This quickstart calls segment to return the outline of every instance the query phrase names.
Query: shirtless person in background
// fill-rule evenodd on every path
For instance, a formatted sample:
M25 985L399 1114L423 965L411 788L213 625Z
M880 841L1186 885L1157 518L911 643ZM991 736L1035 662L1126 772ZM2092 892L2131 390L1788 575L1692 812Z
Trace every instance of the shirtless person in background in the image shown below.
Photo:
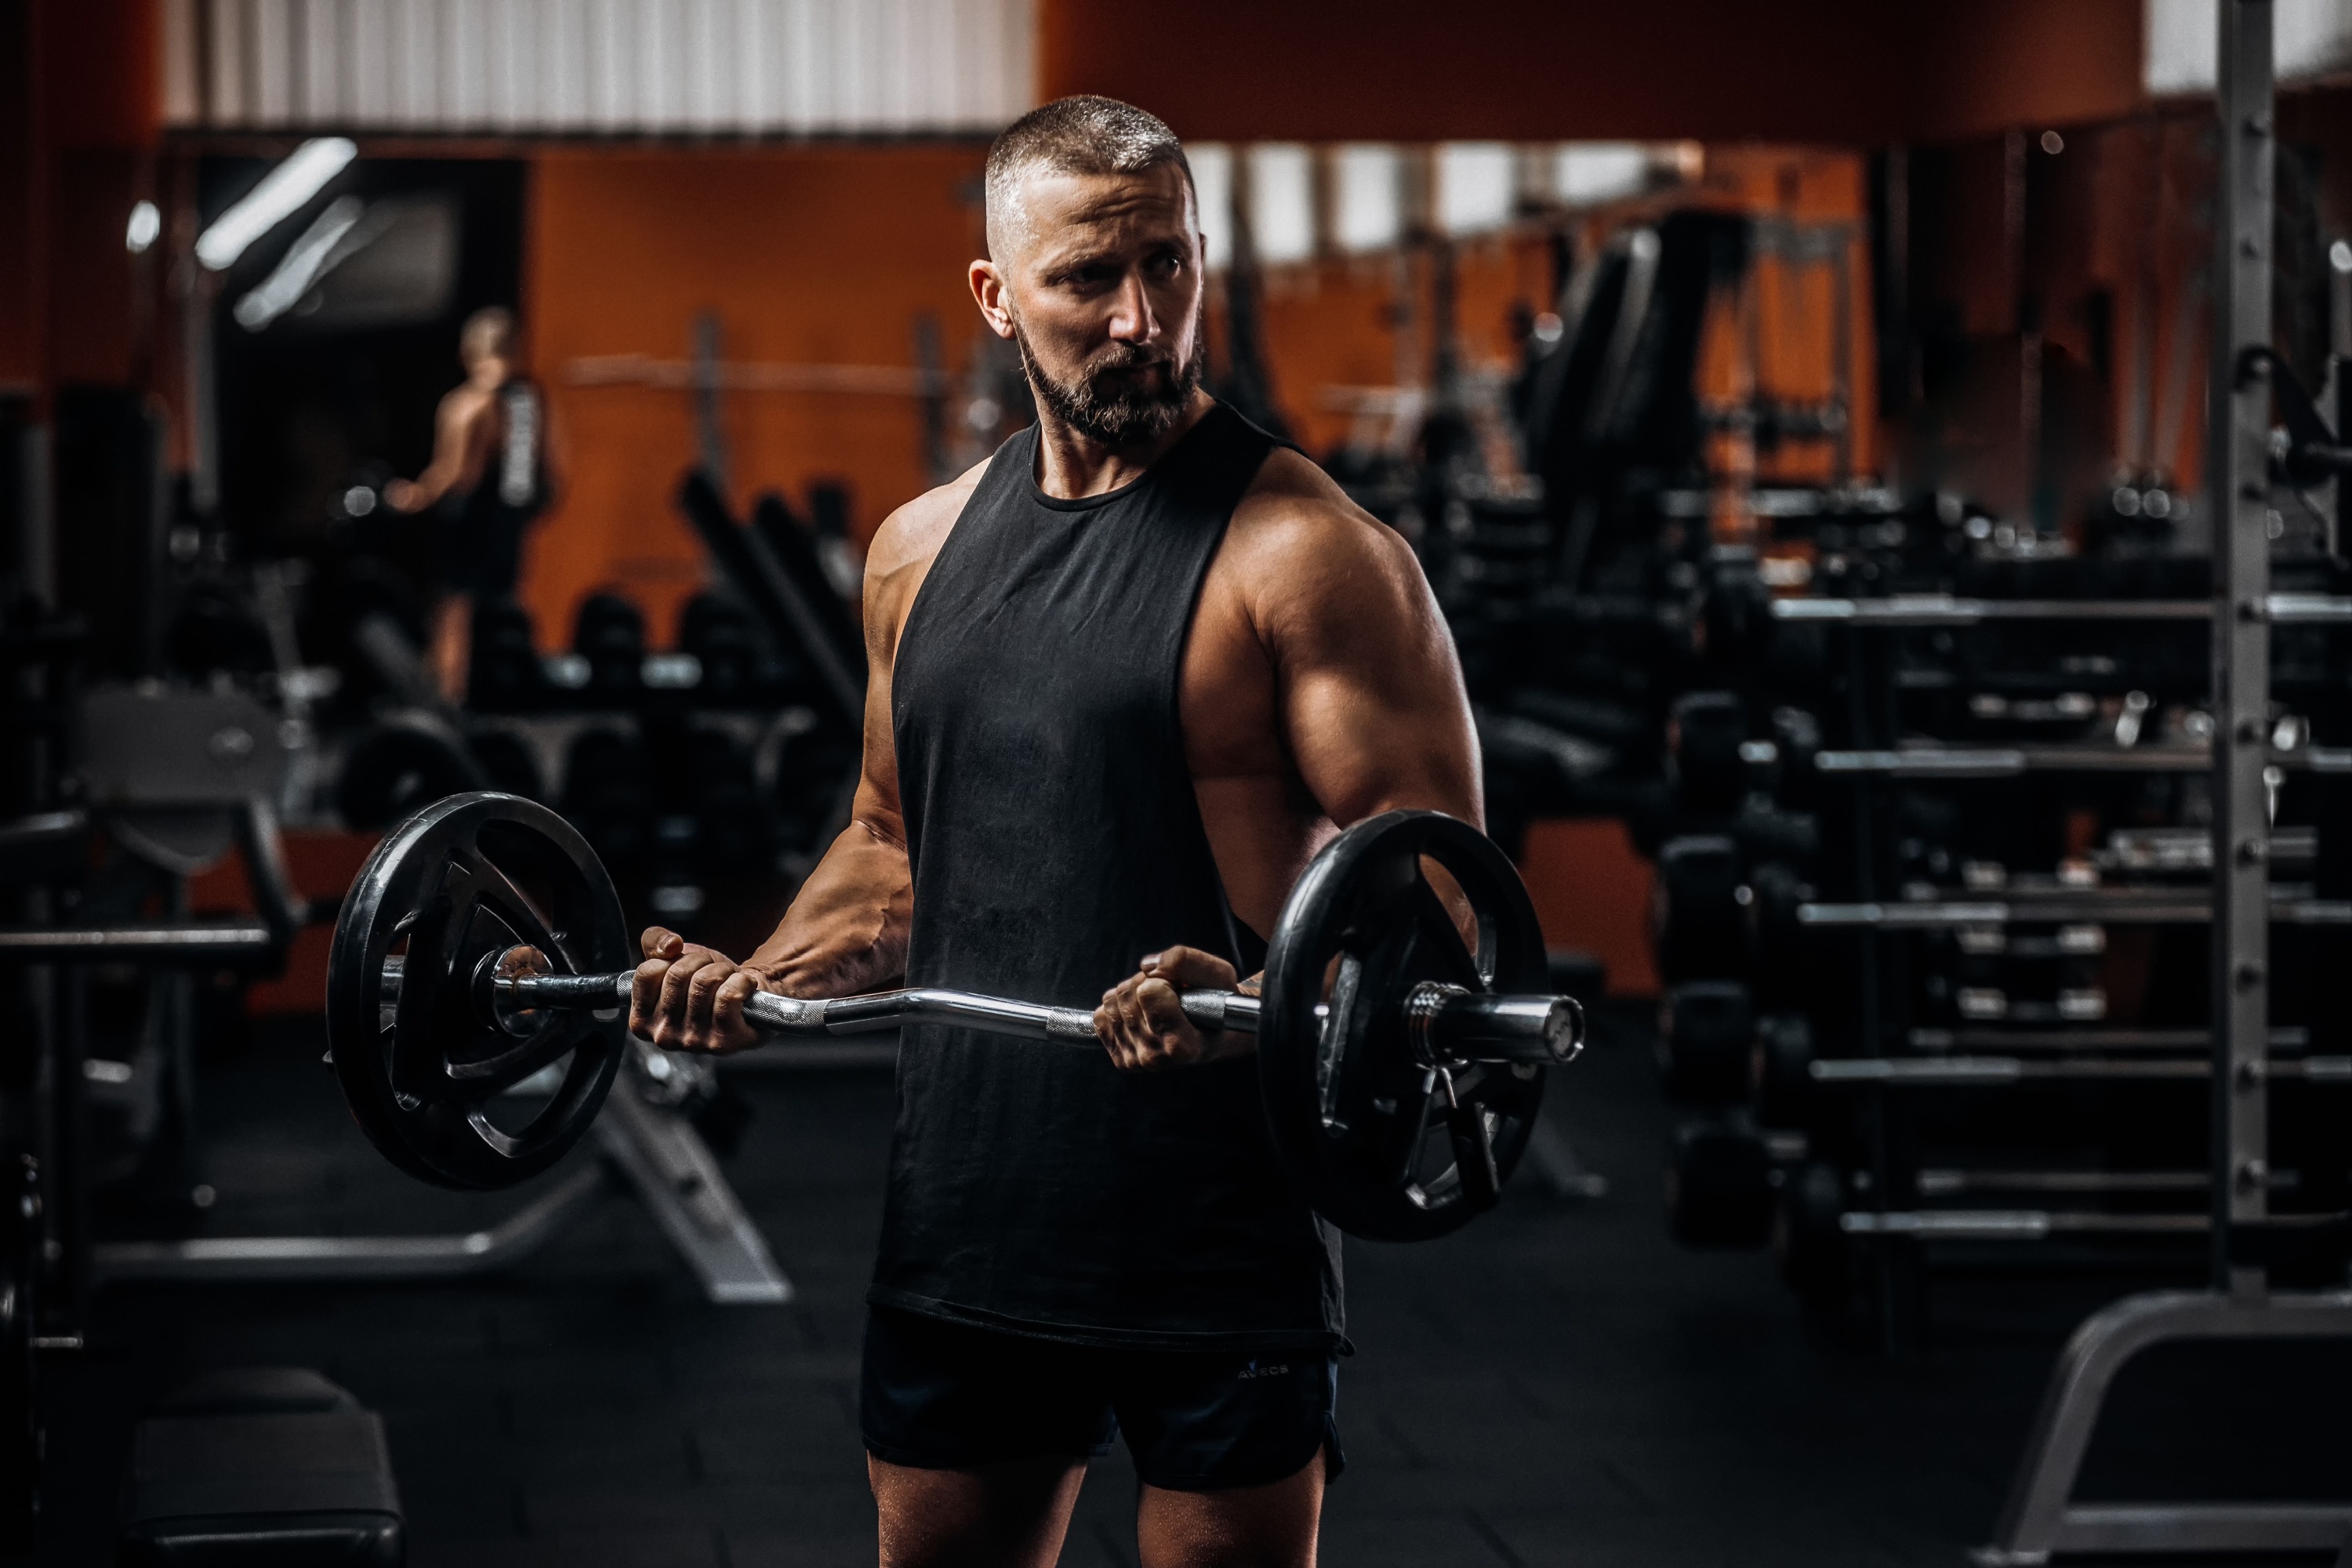
M884 1230L865 1338L861 1412L885 1565L1054 1563L1088 1461L1122 1431L1142 1480L1138 1532L1146 1566L1312 1563L1323 1488L1341 1464L1333 1405L1343 1333L1338 1236L1286 1185L1266 1139L1248 1035L1202 1036L1178 1008L1180 988L1230 987L1261 963L1264 938L1304 865L1340 827L1395 808L1433 808L1480 822L1476 748L1454 650L1411 549L1320 472L1202 392L1202 241L1189 165L1165 125L1125 103L1083 97L1048 104L1010 127L991 149L986 179L989 256L968 272L982 319L1019 344L1040 417L985 463L890 515L871 545L864 596L871 679L856 811L771 938L741 965L656 927L645 932L629 1025L665 1048L728 1052L756 1043L742 1009L755 988L814 998L906 984L947 985L1097 1010L1101 1052L926 1026L905 1030Z
M511 312L495 306L469 315L460 331L460 358L467 379L443 397L436 411L433 460L414 482L396 479L383 489L385 505L399 512L441 511L437 552L443 580L435 610L428 661L444 698L458 704L466 699L472 611L478 604L512 596L516 588L523 533L548 501L544 404L537 389L515 366L517 326Z

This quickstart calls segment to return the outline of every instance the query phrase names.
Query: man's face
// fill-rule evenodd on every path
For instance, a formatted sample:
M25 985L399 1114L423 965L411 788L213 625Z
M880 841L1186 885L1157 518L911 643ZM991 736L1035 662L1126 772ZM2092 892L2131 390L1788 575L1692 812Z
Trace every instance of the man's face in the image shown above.
M1190 185L1179 168L1166 164L1132 175L1076 175L1040 171L1022 182L1024 220L1008 224L1015 254L973 266L973 286L992 326L1018 342L1035 395L1058 418L1107 447L1120 448L1155 441L1176 425L1200 382L1204 365L1200 241Z

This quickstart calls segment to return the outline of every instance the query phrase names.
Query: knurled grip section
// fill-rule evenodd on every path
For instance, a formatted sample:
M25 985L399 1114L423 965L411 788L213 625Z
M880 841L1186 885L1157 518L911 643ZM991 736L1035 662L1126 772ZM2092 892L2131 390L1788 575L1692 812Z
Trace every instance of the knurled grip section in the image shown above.
M1092 1011L1069 1008L1052 1008L1047 1011L1046 1034L1048 1038L1093 1043L1097 1040Z

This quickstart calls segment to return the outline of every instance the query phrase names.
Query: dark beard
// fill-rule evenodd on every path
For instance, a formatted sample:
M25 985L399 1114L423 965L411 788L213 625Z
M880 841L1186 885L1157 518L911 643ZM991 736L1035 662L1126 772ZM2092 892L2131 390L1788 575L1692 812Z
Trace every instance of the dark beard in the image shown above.
M1107 448L1125 449L1155 442L1175 428L1202 383L1205 369L1205 335L1195 327L1193 353L1173 374L1163 391L1132 378L1131 373L1143 367L1171 365L1172 362L1150 351L1118 344L1118 356L1090 365L1077 384L1058 382L1042 368L1016 316L1013 326L1027 378L1039 403L1063 422Z

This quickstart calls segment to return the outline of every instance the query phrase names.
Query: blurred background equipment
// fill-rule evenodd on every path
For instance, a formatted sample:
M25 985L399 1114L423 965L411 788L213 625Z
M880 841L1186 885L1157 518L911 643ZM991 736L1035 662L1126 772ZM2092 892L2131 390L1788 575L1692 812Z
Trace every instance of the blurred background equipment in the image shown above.
M2345 1549L2352 1036L2330 969L2352 921L2352 490L2339 478L2352 419L2352 21L2319 0L2084 0L2069 5L1498 5L1349 16L1289 1L1172 14L1067 0L830 0L378 6L252 0L0 1L0 1559L184 1561L206 1539L287 1560L871 1561L848 1378L891 1101L887 1041L754 1052L720 1070L633 1050L587 1152L484 1202L383 1176L319 1062L333 916L382 835L446 795L490 787L552 809L610 873L622 920L749 952L849 818L865 719L863 549L892 509L982 462L1034 416L1018 354L971 313L987 138L1029 105L1076 89L1129 97L1183 131L1205 243L1210 387L1303 450L1415 550L1464 660L1492 837L1526 879L1557 991L1597 998L1594 1049L1528 1122L1523 1175L1492 1220L1412 1257L1352 1249L1351 1465L1327 1507L1327 1553L1348 1563L1920 1559L2293 1552L2319 1563ZM448 524L393 504L431 462L463 324L508 311L525 424L515 572L452 591ZM1065 1559L1131 1560L1131 1497L1090 1486ZM562 1073L493 1108L525 1126ZM286 1479L315 1451L339 1478L308 1491Z

